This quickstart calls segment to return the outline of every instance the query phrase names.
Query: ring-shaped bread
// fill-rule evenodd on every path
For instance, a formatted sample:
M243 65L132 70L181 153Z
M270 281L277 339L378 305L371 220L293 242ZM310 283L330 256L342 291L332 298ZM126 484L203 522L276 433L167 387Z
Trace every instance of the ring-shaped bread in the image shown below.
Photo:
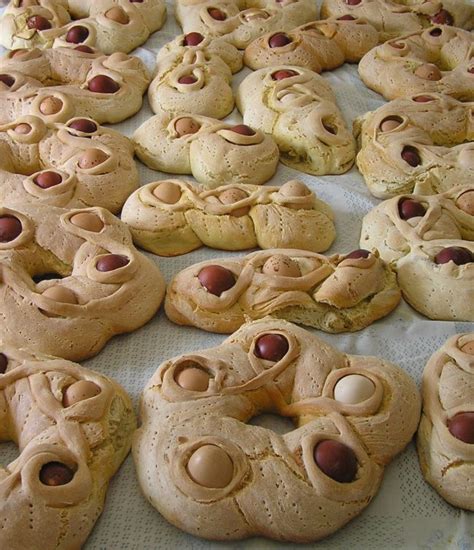
M245 184L260 185L266 182L275 174L279 159L278 148L272 137L261 131L242 124L234 125L218 120L203 116L184 113L176 116L165 113L153 117L144 122L133 134L136 156L150 168L172 174L192 174L199 183L210 189L229 184Z
M260 69L248 75L239 86L236 97L236 103L245 123L272 136L279 147L281 162L295 169L314 175L339 174L348 171L354 162L355 152L355 143L351 132L346 128L344 120L336 104L334 93L325 79L313 71L300 67L280 65Z
M25 200L32 203L68 208L78 208L92 206L100 206L115 213L119 211L127 198L138 186L138 174L133 155L133 145L129 139L116 131L100 126L90 118L74 118L65 123L46 123L43 119L32 116L24 116L15 121L0 126L0 200L2 204L12 201L21 202Z
M18 193L14 199L0 203L0 295L0 337L19 347L27 347L48 354L72 360L81 360L97 354L112 336L138 329L153 317L161 303L165 288L163 279L156 265L135 249L130 233L125 225L108 211L97 207L67 210L32 200L26 191L22 198Z
M9 464L0 466L0 547L6 550L70 550L82 547L103 509L108 483L129 452L136 423L131 401L125 392L116 382L74 363L18 348L0 340L0 441L14 441L20 450L19 457Z
M150 81L148 70L139 58L117 53L107 56L97 52L85 52L80 50L67 48L56 48L47 50L31 49L11 52L0 59L0 122L8 122L27 114L40 116L51 122L63 122L75 116L84 116L92 118L100 123L116 123L122 121L138 112L142 106L143 96Z
M421 469L424 476L437 492L452 505L474 511L474 479L473 475L474 463L474 333L455 335L446 342L429 360L424 370L422 384L423 408L417 436L417 446Z
M269 315L334 333L359 330L390 313L399 303L401 297L395 274L389 266L378 257L378 251L358 250L346 255L336 255L329 257L307 251L286 249L270 249L238 258L222 258L210 260L193 265L176 274L168 286L165 307L168 318L178 324L195 326L204 330L219 333L230 333L236 330L249 319L256 320Z
M388 40L409 32L416 32L433 24L451 25L469 30L474 29L474 5L468 0L338 0L323 0L321 8L321 19L332 17L343 18L363 18L377 29L380 33L381 42Z
M141 409L142 423L134 437L133 454L142 491L155 508L171 523L193 535L216 540L236 540L254 536L263 536L281 541L308 542L320 539L336 531L363 510L375 495L382 480L384 467L409 443L418 423L420 412L420 397L414 381L402 369L375 357L362 357L343 354L309 332L284 321L266 319L247 324L217 347L184 355L164 362L148 383L142 395ZM248 424L252 418L263 413L271 413L295 420L295 428L283 435L265 427Z
M261 35L274 30L290 30L305 23L315 20L318 16L317 4L312 0L218 0L214 2L210 0L176 0L176 17L182 28L184 33L196 32L215 37L221 37L240 49L244 49L248 44Z
M0 21L0 43L7 49L29 48L34 47L43 49L59 46L79 46L89 48L96 48L108 54L116 52L130 52L145 42L152 33L160 29L166 19L166 5L165 0L11 0Z
M400 36L370 50L361 60L358 67L360 77L367 86L379 93L389 100L416 94L431 93L444 93L461 100L474 101L474 38L472 33L461 29L444 25L437 25L424 30Z
M386 198L405 193L431 194L444 192L455 186L471 184L474 176L474 101L462 102L444 94L418 94L394 100L371 112L367 113L354 122L355 135L359 138L360 150L356 158L357 165L364 178L371 193L380 198Z
M230 185L222 186L210 191L182 180L164 180L143 186L130 196L123 207L121 218L128 226L137 245L146 250L164 256L172 256L187 253L204 245L213 248L225 250L242 250L254 248L292 248L323 252L330 247L336 236L332 209L299 180L292 180L281 186Z
M418 195L403 195L384 201L365 216L362 223L361 246L377 248L381 257L392 265L397 272L398 281L404 297L416 310L432 319L474 321L473 305L474 301L474 186L455 187L446 193L428 196Z
M244 53L244 64L254 70L275 65L287 65L300 66L318 73L336 68L346 62L359 62L362 57L379 42L379 35L375 28L362 19L348 20L331 19L310 22L289 31L270 32L256 39L247 46Z

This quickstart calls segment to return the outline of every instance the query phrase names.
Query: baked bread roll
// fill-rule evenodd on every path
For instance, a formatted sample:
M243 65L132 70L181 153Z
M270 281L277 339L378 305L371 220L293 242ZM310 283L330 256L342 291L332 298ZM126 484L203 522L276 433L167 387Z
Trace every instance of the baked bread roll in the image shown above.
M0 441L14 441L18 446L20 453L17 459L0 469L0 514L2 518L0 533L0 547L11 550L69 550L82 547L103 510L108 484L130 450L132 435L136 426L135 416L129 397L117 383L77 364L21 349L0 340Z
M165 287L163 279L156 265L134 248L131 236L126 226L106 210L97 208L66 210L32 199L25 190L23 197L0 202L0 316L5 320L0 326L0 337L18 347L28 347L44 353L72 360L81 360L97 354L112 336L138 329L153 317L161 303Z
M356 159L357 166L364 177L368 187L372 194L380 198L386 198L405 193L415 192L421 194L428 194L445 192L454 186L471 184L474 174L474 127L472 115L474 102L462 102L443 94L429 93L394 100L376 110L356 119L354 126L354 132L359 139L360 149Z
M469 0L412 0L408 2L404 0L323 0L321 8L321 18L335 17L358 18L363 18L377 29L383 42L409 32L417 32L430 25L437 24L452 25L470 30L474 28L474 7Z
M248 44L258 37L268 32L278 30L288 31L304 23L317 19L318 13L316 3L312 0L220 0L214 3L210 0L176 0L176 17L183 29L183 33L196 32L215 37L221 37L240 49L246 48Z
M226 185L207 192L202 186L194 186L190 182L177 180L166 180L149 184L140 188L128 198L122 210L121 219L129 226L135 243L146 250L164 256L173 256L187 253L203 245L224 250L243 250L251 248L295 248L319 252L325 251L330 247L336 236L332 210L327 204L320 200L301 181L293 180L280 187L245 185Z
M378 31L364 20L329 19L331 20L315 21L303 25L288 32L270 32L256 39L247 46L244 53L244 63L253 70L278 65L290 65L303 67L318 73L337 68L345 62L358 62L367 52L378 44L379 38Z
M118 132L100 126L90 118L73 118L65 124L48 122L34 116L23 116L15 121L0 126L0 204L12 201L55 206L65 208L79 208L91 206L101 206L115 213L119 211L127 198L138 186L138 173L133 157L133 146L130 140Z
M474 511L474 478L472 474L474 459L474 333L454 335L431 358L424 369L422 390L423 398L423 408L421 421L418 430L417 443L420 465L424 476L437 492L452 505Z
M157 59L157 74L150 86L148 93L150 105L155 113L167 113L174 116L183 112L214 117L220 119L228 115L234 109L234 99L231 85L233 73L238 72L242 67L242 55L234 46L222 39L206 37L196 31L185 35L181 35L160 49Z
M247 324L217 347L184 355L164 362L148 383L142 396L141 408L142 424L134 436L133 453L141 488L148 500L171 523L193 535L216 540L236 540L254 536L263 536L281 541L310 542L330 535L362 511L376 494L382 480L384 468L409 442L417 426L420 413L420 398L415 383L402 369L375 357L362 357L343 354L309 332L284 321L267 319ZM247 422L262 413L271 413L295 420L295 429L283 435Z
M382 258L393 265L398 274L398 281L404 297L417 311L432 319L474 321L474 312L472 306L474 299L474 185L455 188L448 192L436 196L403 195L381 203L365 216L362 225L361 246L377 248Z
M312 71L295 66L277 65L277 66L260 69L248 75L239 86L236 97L237 106L242 114L245 124L259 129L273 137L279 148L281 162L295 169L314 175L337 174L343 173L350 169L354 161L355 151L355 143L350 131L346 127L341 114L336 104L334 95L329 85L322 77Z
M8 122L28 114L44 117L49 122L63 122L75 116L83 116L92 118L100 123L116 123L124 120L138 112L142 106L143 96L150 81L150 76L143 62L138 57L130 57L122 53L117 53L107 56L99 53L63 48L57 48L43 51L36 49L11 52L0 60L0 122Z
M177 324L194 326L211 332L230 333L237 329L248 320L260 319L268 315L299 323L333 333L359 330L390 313L398 304L401 296L394 271L380 259L376 251L358 250L346 255L335 255L329 258L312 252L286 249L273 249L254 253L242 258L210 260L193 265L176 274L168 286L165 307L168 318Z
M444 25L437 25L421 31L405 34L374 48L363 57L359 64L359 74L365 84L389 100L409 95L427 93L444 93L461 100L474 101L474 67L471 55L473 48L473 33Z
M197 181L210 189L229 184L245 184L260 185L266 182L276 173L279 157L278 148L273 139L260 130L255 130L245 125L233 125L214 119L197 115L183 113L180 117L162 113L149 119L137 129L133 137L136 154L140 160L152 169L175 174L192 174Z
M115 52L130 52L145 42L152 33L160 29L166 18L166 5L164 0L54 0L11 0L0 21L0 42L6 49L32 48L49 48L59 46L96 48L108 54Z

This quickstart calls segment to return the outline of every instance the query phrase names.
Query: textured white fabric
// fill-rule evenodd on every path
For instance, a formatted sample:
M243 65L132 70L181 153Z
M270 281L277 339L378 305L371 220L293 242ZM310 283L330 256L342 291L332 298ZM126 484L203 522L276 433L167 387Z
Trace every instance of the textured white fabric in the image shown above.
M422 478L415 450L412 445L387 468L380 492L363 514L333 536L317 544L317 548L325 548L377 550L381 548L458 549L466 550L474 548L474 515L456 509L445 503ZM104 512L86 545L86 550L120 550L232 548L261 549L291 546L258 539L231 544L210 543L187 535L167 523L144 498L139 489L131 457L130 456L111 483ZM162 361L176 355L213 346L223 341L225 336L213 335L196 329L174 326L161 313L143 329L129 335L114 338L97 357L83 364L119 381L131 395L137 409L141 390ZM452 334L474 330L472 324L428 321L403 302L391 315L360 332L347 335L317 334L343 351L354 354L378 355L403 367L419 382L426 361ZM358 247L362 217L379 201L371 196L355 167L346 175L318 177L308 176L281 165L269 185L279 185L296 176L310 186L320 198L331 205L336 215L337 238L329 252L348 252ZM381 105L384 101L379 95L366 88L359 79L356 66L346 65L332 72L322 74L332 86L347 124L351 125L354 118ZM173 7L168 4L168 20L162 30L156 33L136 52L152 70L159 47L181 32L173 16ZM203 248L192 253L174 258L155 258L167 281L178 271L198 261L231 254ZM147 105L132 119L113 127L117 130L129 135L153 114ZM139 164L141 184L163 179L168 176L150 170ZM7 463L18 453L13 444L0 444L0 463ZM234 89L250 71L245 69L234 77ZM229 119L242 120L235 111ZM266 426L275 426L274 421L270 419Z

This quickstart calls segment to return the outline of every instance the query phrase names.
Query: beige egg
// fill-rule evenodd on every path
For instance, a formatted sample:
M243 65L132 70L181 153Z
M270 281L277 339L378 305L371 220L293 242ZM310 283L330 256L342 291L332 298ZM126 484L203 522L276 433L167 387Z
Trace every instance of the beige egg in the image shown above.
M187 465L187 471L192 480L196 483L204 487L211 488L224 488L232 481L234 468L233 463L229 455L222 449L215 445L204 445L196 450L191 456Z
M124 25L129 23L130 19L126 12L121 8L119 7L111 7L105 14L105 16L109 19L114 21L120 24L124 24Z
M224 191L219 195L219 199L222 204L227 205L233 204L248 197L247 193L237 188L232 188ZM235 217L240 217L244 216L248 214L250 210L249 205L244 207L240 208L234 210L229 214Z
M30 133L32 129L32 128L29 124L25 123L20 123L14 128L15 133L25 135Z
M270 275L274 275L288 277L301 277L301 272L297 262L285 255L277 254L267 259L262 269L263 273Z
M101 393L101 389L98 385L91 381L81 380L67 387L63 394L63 407L69 407L81 401L95 397Z
M375 385L370 379L365 376L357 374L352 374L344 377L337 382L334 389L334 398L335 400L345 404L358 404L370 398L375 393Z
M161 201L167 204L176 204L180 200L182 193L180 186L174 183L167 181L165 181L156 186L153 191L153 195Z
M466 192L459 196L456 202L457 207L462 210L466 213L470 215L474 216L474 190Z
M65 287L57 285L49 288L44 291L43 295L52 300L63 303L70 304L77 304L77 298L73 291Z
M181 118L176 121L175 125L175 129L177 133L180 137L187 135L193 134L198 132L201 126L197 121L189 117L184 117L186 118Z
M380 130L383 132L387 132L392 131L399 127L402 123L402 120L398 117L388 117L384 119L380 125Z
M90 169L95 167L105 162L109 157L105 152L99 149L95 149L91 148L84 151L84 152L80 159L78 164L80 168L85 169Z
M176 383L182 388L190 391L194 391L203 392L207 390L209 386L209 382L210 378L209 374L201 368L193 367L189 367L180 371L175 378Z
M308 196L311 192L309 188L302 182L298 180L291 180L283 185L280 189L279 193L286 197L301 197Z
M70 222L74 225L83 229L90 232L99 233L104 228L104 224L100 217L92 213L83 212L74 215L70 218Z
M465 353L470 355L474 355L474 340L464 344L461 348L461 350Z
M59 113L63 107L63 103L61 99L52 96L44 99L40 104L39 109L42 114L47 115L51 115Z
M437 66L433 64L423 64L416 69L414 74L420 78L427 80L434 81L440 81L443 75Z

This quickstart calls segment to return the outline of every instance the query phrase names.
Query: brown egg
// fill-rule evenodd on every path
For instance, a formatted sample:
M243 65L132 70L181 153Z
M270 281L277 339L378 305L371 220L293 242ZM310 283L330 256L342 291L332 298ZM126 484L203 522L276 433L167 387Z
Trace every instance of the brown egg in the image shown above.
M201 368L195 367L187 367L182 370L176 375L175 380L178 385L184 389L191 391L206 392L209 386L210 375L206 371Z
M413 98L413 101L417 102L422 103L430 102L435 100L435 98L431 96L425 95L420 95Z
M55 301L62 303L71 304L77 304L77 298L73 291L65 287L57 285L47 289L43 292L43 296Z
M357 471L358 466L357 461L357 457L352 449L339 441L327 439L319 442L315 448L314 453L314 459L319 468L329 477L340 483L349 483L354 481Z
M100 217L92 213L84 212L73 215L70 219L70 222L74 225L83 229L90 232L99 233L104 228L104 224Z
M180 186L174 183L168 181L164 181L157 186L153 191L153 195L161 201L167 204L175 204L181 199L182 193Z
M115 254L110 254L102 257L97 261L96 265L96 269L100 272L109 272L124 267L130 263L130 260L126 256Z
M105 162L109 157L105 152L99 149L92 148L90 149L86 149L83 154L79 160L78 164L80 168L85 169L90 169L95 167Z
M346 255L345 259L364 259L369 257L370 253L370 251L363 249L357 249Z
M98 385L91 381L84 380L80 380L67 387L63 393L62 403L65 408L69 407L79 402L95 397L101 393L101 389Z
M420 78L427 80L433 81L437 81L441 80L442 76L441 72L437 66L433 64L423 64L416 69L414 74Z
M273 80L282 80L288 78L290 78L299 74L299 73L293 70L287 69L289 70L282 70L284 69L273 72L271 76Z
M40 15L36 15L31 17L27 19L27 25L29 29L34 29L38 31L40 31L47 30L52 28L52 26L49 20L44 17Z
M199 123L193 119L189 117L184 117L186 118L181 118L176 121L175 125L175 129L177 133L180 137L198 132L201 127Z
M467 354L472 355L474 355L474 340L465 344L461 347L461 351L462 351Z
M453 246L454 247L447 247L440 250L436 255L434 259L436 264L445 264L451 262L459 266L474 262L474 256L471 251L465 248Z
M308 196L311 192L305 184L298 180L291 180L284 184L280 189L279 193L286 197L301 197Z
M16 239L21 233L23 229L22 225L20 220L14 216L10 215L0 215L0 243L5 243L10 242Z
M221 448L215 445L204 445L192 453L187 465L187 471L192 480L196 483L204 487L211 488L223 488L229 485L233 478L234 468L232 460L228 454Z
M259 337L255 344L254 353L256 357L273 362L278 362L286 355L289 349L289 344L287 339L283 336L279 334L266 334Z
M454 25L454 19L450 12L445 9L442 9L434 15L431 19L432 23L437 24Z
M358 404L370 398L375 393L375 385L370 379L365 376L358 374L352 374L342 377L336 384L334 388L334 398L335 400L345 404Z
M448 428L450 432L454 437L463 442L469 444L474 444L474 412L462 412L457 414L448 421Z
M76 47L75 46L74 51L78 51L84 53L93 54L95 53L94 49L88 46L84 45L80 45Z
M4 374L5 373L8 366L8 359L6 355L2 353L0 353L0 374Z
M474 190L466 192L459 196L456 202L457 207L462 210L466 213L474 216Z
M39 477L42 484L53 487L65 485L71 482L74 476L73 470L64 464L57 462L49 462L42 467L40 471Z
M286 34L281 32L273 35L269 38L268 43L271 49L276 48L282 47L291 43L292 39Z
M239 124L228 128L229 130L239 134L242 135L248 136L252 136L256 134L255 130L254 130L250 127L247 125L243 124Z
M126 12L121 8L119 7L111 7L105 14L106 18L107 18L116 22L124 25L129 23L130 19Z
M70 28L66 35L66 41L69 43L73 43L78 44L85 41L89 35L89 30L83 26L78 25Z
M51 171L47 171L39 174L34 178L34 183L39 187L43 189L48 189L52 187L56 186L62 183L63 179L61 175L55 172Z
M183 75L185 76L181 76L178 80L178 83L188 85L196 83L198 79L195 76L191 75Z
M412 146L405 146L402 151L401 154L402 159L408 164L413 167L419 166L422 162L418 149Z
M201 34L197 32L192 32L187 34L186 34L183 41L184 45L189 46L195 46L199 44L204 40L204 36Z
M30 133L32 129L32 128L29 124L25 123L20 123L15 127L14 131L19 134L26 135Z
M98 128L97 124L93 121L89 119L76 119L69 123L68 127L74 129L83 133L92 133L96 132Z
M298 263L289 257L285 255L281 254L276 254L267 259L262 269L262 273L269 275L274 275L286 277L301 277L301 272Z
M39 109L42 114L47 115L51 115L59 113L63 107L63 103L61 99L56 97L51 96L44 99L40 104Z
M97 75L91 79L88 83L88 88L91 92L98 93L102 93L111 94L115 93L120 90L120 85L113 79L106 75Z
M227 16L223 11L217 8L209 8L208 11L209 15L214 19L220 21L222 21L226 20Z
M202 268L198 275L198 279L202 286L211 294L220 297L222 293L228 290L234 286L236 282L235 276L230 270L218 265L210 265Z
M387 132L392 131L399 127L402 124L403 120L401 117L397 116L388 116L390 117L386 117L381 123L380 126L380 130L383 132Z
M237 188L232 188L224 191L219 195L219 199L222 204L227 205L233 204L248 197L248 195L243 191ZM247 215L250 210L250 206L245 206L234 210L229 214L235 217L241 217Z

